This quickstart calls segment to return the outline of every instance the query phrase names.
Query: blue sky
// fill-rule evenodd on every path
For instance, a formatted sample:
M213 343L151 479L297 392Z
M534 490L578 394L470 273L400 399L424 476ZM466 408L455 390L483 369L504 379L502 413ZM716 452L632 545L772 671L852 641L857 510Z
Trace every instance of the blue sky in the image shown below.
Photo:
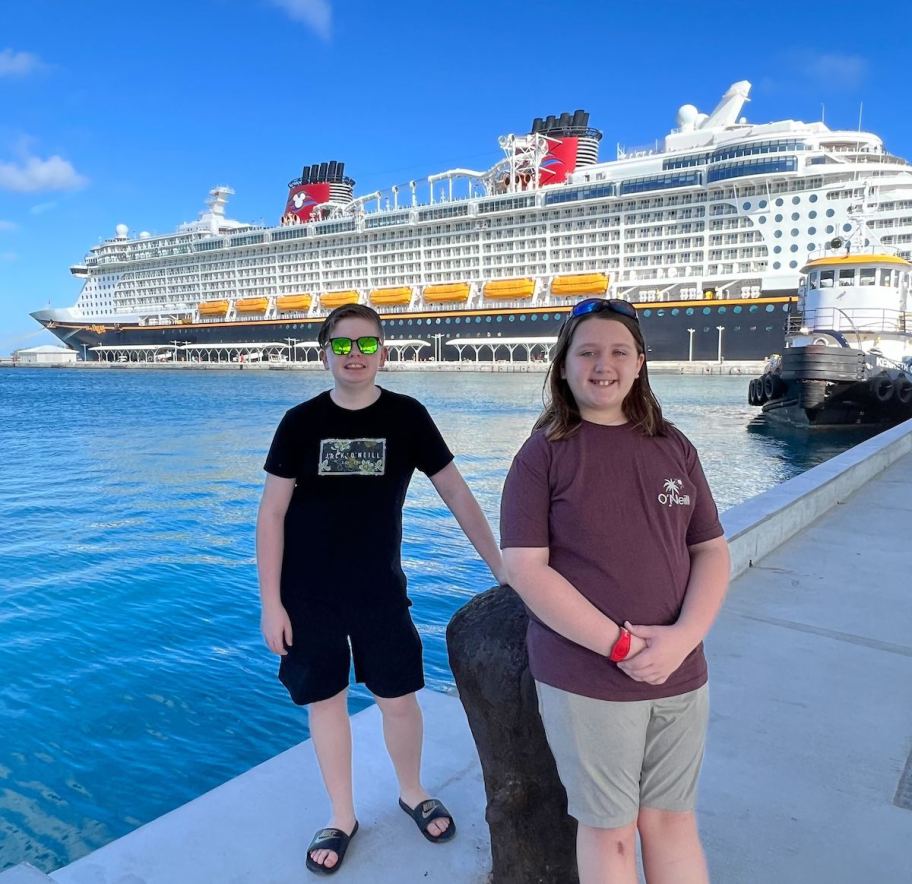
M54 339L28 317L30 309L73 304L81 284L67 272L97 240L111 236L117 223L162 234L197 216L209 188L224 183L236 189L228 214L242 220L276 224L284 204L287 183L305 165L338 158L362 194L457 166L482 169L499 159L498 135L527 132L533 117L584 107L604 134L601 158L613 158L616 144L643 145L668 133L679 105L689 102L709 112L732 81L747 79L754 84L748 120L821 119L836 128L856 128L863 101L863 128L881 135L892 152L912 159L907 32L880 26L868 40L865 8L844 2L810 3L669 2L631 3L519 0L428 2L405 0L159 0L151 4L108 0L30 0L5 4L0 32L0 353Z

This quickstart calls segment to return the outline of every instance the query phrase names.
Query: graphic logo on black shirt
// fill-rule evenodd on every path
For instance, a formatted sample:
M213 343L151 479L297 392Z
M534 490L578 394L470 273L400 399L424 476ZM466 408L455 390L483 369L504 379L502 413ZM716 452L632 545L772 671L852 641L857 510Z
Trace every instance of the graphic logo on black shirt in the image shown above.
M666 505L670 507L676 505L690 505L690 496L686 494L680 494L684 482L680 479L666 479L663 486L665 492L658 495L658 500L662 505Z
M368 439L321 439L318 472L319 476L342 475L381 476L385 474L386 439Z

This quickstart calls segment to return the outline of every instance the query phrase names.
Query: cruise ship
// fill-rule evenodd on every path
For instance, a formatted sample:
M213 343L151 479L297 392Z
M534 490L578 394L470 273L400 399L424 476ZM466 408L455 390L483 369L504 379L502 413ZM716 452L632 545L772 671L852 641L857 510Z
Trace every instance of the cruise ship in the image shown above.
M795 302L801 273L822 243L851 229L850 217L863 212L873 246L908 256L912 246L912 165L888 152L877 135L791 120L752 124L741 115L752 84L743 80L732 85L710 114L687 103L678 109L675 128L649 148L618 148L615 159L600 160L602 132L590 126L586 111L536 118L527 134L500 136L501 159L485 170L457 168L358 197L341 161L313 164L290 183L279 223L271 227L230 220L224 211L232 188L216 186L199 218L168 235L132 234L123 224L70 271L86 281L73 307L35 311L33 317L86 359L223 361L316 359L317 328L325 315L339 304L359 302L379 310L392 359L546 359L561 323L580 297L622 297L636 306L652 360L755 360L781 351L789 312Z

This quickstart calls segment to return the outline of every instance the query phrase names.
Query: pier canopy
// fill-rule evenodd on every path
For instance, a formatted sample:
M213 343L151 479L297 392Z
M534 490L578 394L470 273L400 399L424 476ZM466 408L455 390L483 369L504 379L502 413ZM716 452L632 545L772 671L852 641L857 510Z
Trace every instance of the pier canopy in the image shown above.
M416 339L384 340L384 345L388 350L390 361L406 361L411 356L412 361L417 361L418 357L418 351L432 345L427 341Z
M462 361L464 350L469 349L475 354L475 361L480 361L482 355L489 349L491 362L506 358L504 361L514 362L516 351L524 352L526 362L550 360L551 350L557 341L557 336L553 337L505 338L474 338L452 339L445 342L445 346L455 347L459 355L459 361Z

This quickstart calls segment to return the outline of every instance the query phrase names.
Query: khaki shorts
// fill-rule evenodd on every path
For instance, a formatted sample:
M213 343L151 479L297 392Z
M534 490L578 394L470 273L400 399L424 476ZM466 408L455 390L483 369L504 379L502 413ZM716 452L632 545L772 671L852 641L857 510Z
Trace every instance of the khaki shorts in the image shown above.
M568 797L568 813L584 825L596 828L620 828L635 821L640 807L668 811L694 811L696 804L696 789L703 756L708 719L708 686L677 696L655 700L612 702L576 695L536 681L540 712L546 736Z

